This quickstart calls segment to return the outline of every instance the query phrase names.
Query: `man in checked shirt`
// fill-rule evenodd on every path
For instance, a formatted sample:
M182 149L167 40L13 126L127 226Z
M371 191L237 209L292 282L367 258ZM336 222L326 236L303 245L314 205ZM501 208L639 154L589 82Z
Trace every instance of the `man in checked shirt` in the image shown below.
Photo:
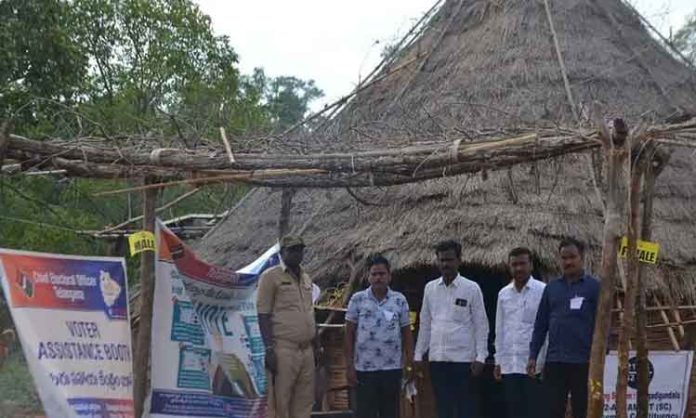
M508 418L537 418L543 416L540 406L543 402L541 398L542 384L538 375L527 376L527 363L529 356L529 345L531 341L536 315L543 292L546 285L532 277L532 252L526 248L515 248L508 254L508 264L513 280L499 292L497 304L495 332L495 379L503 382L506 409ZM541 370L546 350L542 350L537 359L537 369Z
M443 276L426 284L420 318L420 327L414 357L417 370L422 371L424 355L427 351L432 383L436 400L438 418L478 418L478 401L473 378L481 374L488 353L487 342L489 327L481 290L476 283L461 276L458 271L461 261L461 245L455 241L444 241L436 246L437 264Z
M350 300L346 314L346 340L345 349L348 383L356 388L357 408L356 418L398 418L402 376L410 380L411 374L411 360L413 356L413 340L411 331L408 304L404 295L389 288L391 277L391 269L388 259L378 255L368 259L368 278L370 285L368 289L355 293Z

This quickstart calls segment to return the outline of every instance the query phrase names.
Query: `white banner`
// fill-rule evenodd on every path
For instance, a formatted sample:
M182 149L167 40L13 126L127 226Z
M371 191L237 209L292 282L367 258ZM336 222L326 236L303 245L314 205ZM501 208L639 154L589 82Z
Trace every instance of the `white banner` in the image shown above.
M131 338L128 310L127 281L124 261L120 258L81 257L23 252L0 249L0 278L29 368L31 372L47 417L51 418L84 417L99 417L120 418L133 417Z
M682 351L678 352L666 351L650 351L649 356L650 381L649 388L649 418L684 418L688 399L689 387L693 357L693 351ZM604 393L605 399L604 418L614 418L616 414L616 385L618 365L617 352L611 352L606 359L604 378ZM631 352L629 359L628 417L632 418L636 416L637 387L636 374L636 363L635 352Z
M152 340L152 385L150 412L152 417L219 417L266 418L266 381L264 363L264 348L258 325L255 298L258 277L267 268L279 263L278 247L271 248L252 264L237 272L203 262L170 231L158 223L156 275Z

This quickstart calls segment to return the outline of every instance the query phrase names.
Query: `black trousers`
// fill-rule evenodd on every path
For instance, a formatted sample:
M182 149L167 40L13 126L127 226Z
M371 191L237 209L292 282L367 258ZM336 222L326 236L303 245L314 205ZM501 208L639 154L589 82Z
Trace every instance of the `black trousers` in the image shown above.
M437 410L438 418L477 418L479 413L478 397L477 388L470 370L471 363L445 362L430 362L430 370L432 383L437 406Z
M586 418L588 391L587 387L589 368L589 364L557 363L550 362L546 364L544 371L544 378L546 385L546 390L549 397L549 404L550 410L549 418L565 418L566 407L568 394L570 393L572 410L574 418Z
M502 384L495 380L494 373L495 365L487 362L481 375L473 380L473 384L477 386L476 390L479 392L479 403L478 408L479 416L483 418L506 418L504 389Z
M505 398L506 414L507 418L536 418L547 417L544 409L548 408L547 402L543 395L543 384L540 379L530 377L525 374L508 374L503 376L503 385Z
M399 404L401 389L402 370L387 370L389 371L357 372L358 385L356 389L356 418L398 418L399 414Z

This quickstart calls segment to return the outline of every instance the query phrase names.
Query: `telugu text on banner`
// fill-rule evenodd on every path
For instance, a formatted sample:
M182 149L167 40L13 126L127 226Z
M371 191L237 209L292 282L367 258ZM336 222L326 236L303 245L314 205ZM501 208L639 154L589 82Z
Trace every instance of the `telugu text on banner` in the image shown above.
M649 356L649 417L670 418L684 418L688 400L688 393L693 357L693 351L681 351L677 352L663 351L650 351ZM607 354L604 377L604 389L605 403L604 418L616 418L616 385L618 365L618 360L616 352ZM637 392L636 361L635 352L630 352L629 367L628 394L627 398L629 417L636 417Z
M51 418L82 417L133 417L131 341L128 311L127 278L123 259L69 256L24 252L0 249L0 278L29 368L35 383L47 417Z

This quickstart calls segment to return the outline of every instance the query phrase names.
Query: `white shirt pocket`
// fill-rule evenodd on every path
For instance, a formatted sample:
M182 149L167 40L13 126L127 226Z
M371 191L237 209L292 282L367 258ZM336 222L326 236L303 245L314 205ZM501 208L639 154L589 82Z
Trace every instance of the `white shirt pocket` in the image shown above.
M471 314L471 309L470 302L467 298L462 295L460 295L453 298L451 302L451 309L453 313L453 318L456 322L465 323L469 322Z

